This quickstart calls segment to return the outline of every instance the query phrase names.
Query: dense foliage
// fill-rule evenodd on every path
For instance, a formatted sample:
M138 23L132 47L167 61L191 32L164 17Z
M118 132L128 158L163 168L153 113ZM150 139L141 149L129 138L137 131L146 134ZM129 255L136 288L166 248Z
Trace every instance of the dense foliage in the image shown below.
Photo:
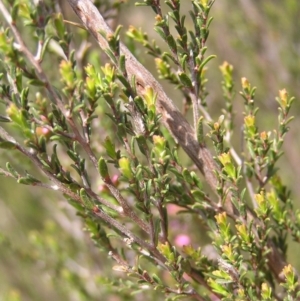
M40 291L34 284L38 279L30 272L25 276L28 288L23 288L25 282L12 273L12 285L3 296L6 300L38 300L42 298L68 300L141 300L177 300L299 300L300 292L297 269L287 257L289 245L299 249L300 235L300 211L296 209L289 189L282 178L278 164L291 120L290 111L294 100L284 88L277 88L278 121L272 130L262 129L256 99L256 89L245 76L237 84L234 78L234 67L226 61L217 68L222 80L219 86L223 93L222 107L212 114L208 105L211 86L207 84L209 68L216 56L208 51L208 42L213 25L214 1L204 0L166 0L163 6L159 0L136 1L136 6L153 13L154 28L161 40L153 42L147 33L131 24L127 31L116 23L122 1L68 0L64 6L54 1L16 1L0 1L0 11L3 17L0 32L1 73L0 78L0 151L7 162L0 165L0 174L24 185L31 186L32 198L40 199L32 216L41 215L41 231L32 230L26 238L26 249L17 244L15 234L2 231L0 248L11 263L14 257L27 264L28 272L36 264L46 290ZM175 90L171 94L175 101L167 96L168 92L136 58L145 52L153 57L159 80ZM235 112L234 103L238 97L243 101L242 112ZM236 147L237 135L243 147ZM13 183L11 191L20 188ZM105 20L115 28L113 32ZM236 118L243 121L237 125ZM19 202L26 201L19 196ZM242 66L237 66L242 74Z

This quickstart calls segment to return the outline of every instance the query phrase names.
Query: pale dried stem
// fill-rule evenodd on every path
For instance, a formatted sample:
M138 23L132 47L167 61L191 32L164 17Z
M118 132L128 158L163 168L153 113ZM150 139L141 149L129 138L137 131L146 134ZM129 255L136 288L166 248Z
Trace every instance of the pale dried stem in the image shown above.
M15 149L19 151L32 161L35 166L45 174L48 178L50 180L57 186L57 190L58 190L67 195L71 198L79 202L79 203L83 203L79 196L68 188L62 183L58 180L56 178L53 174L46 169L46 168L37 157L35 154L29 151L16 142L14 138L9 135L1 126L0 129L0 138L11 142L15 144ZM52 189L54 189L53 186Z
M143 248L145 252L150 252L154 256L153 260L154 258L161 266L165 266L166 259L157 249L157 248L147 242L134 234L125 226L117 221L117 220L111 217L105 213L101 210L94 210L94 215L99 217L109 225L113 227L122 233L132 241L132 243L136 243L141 247Z

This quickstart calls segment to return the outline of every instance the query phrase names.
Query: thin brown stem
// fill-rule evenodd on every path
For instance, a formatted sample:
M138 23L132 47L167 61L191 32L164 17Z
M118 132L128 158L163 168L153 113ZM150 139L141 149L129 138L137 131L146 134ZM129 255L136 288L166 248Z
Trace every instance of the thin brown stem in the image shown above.
M118 230L132 241L132 243L136 243L141 247L143 248L144 252L149 252L153 255L153 259L155 259L161 266L165 266L165 262L167 261L163 255L153 246L147 242L143 239L140 238L134 234L126 227L120 223L115 219L111 217L102 211L102 210L99 209L94 211L94 215L99 217L109 225Z

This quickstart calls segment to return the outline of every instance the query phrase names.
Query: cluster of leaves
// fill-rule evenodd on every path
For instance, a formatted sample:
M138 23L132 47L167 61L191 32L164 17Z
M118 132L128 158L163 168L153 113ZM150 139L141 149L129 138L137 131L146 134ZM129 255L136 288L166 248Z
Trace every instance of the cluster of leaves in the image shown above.
M155 41L150 43L146 34L132 26L127 33L129 37L144 45L150 55L155 56L155 62L160 78L167 80L183 93L186 109L192 104L194 113L194 125L199 119L198 113L202 106L206 106L205 99L207 95L205 88L205 84L206 80L205 75L206 65L215 55L205 56L207 50L206 43L209 33L209 29L212 19L209 15L209 13L214 1L192 1L192 8L190 16L195 30L187 30L185 23L187 17L180 14L180 1L165 1L170 10L167 14L163 14L159 1L149 1L139 2L136 4L150 6L156 14L154 29L167 44L170 51L163 51L156 45ZM173 35L170 27L173 21L177 36Z
M137 4L151 7L155 14L155 29L170 49L165 52L154 43L149 42L146 34L132 26L127 33L130 38L143 44L155 60L158 74L181 91L186 105L183 115L191 108L194 115L194 126L200 144L204 146L207 139L211 140L215 148L217 180L216 195L210 195L197 172L183 161L178 152L180 147L167 130L160 125L161 116L156 112L157 95L154 87L146 87L141 95L134 77L130 79L126 69L125 58L120 49L120 27L112 34L105 35L108 46L105 50L110 62L100 65L85 44L82 56L74 50L75 39L55 4L42 2L36 7L25 1L21 4L17 1L9 5L10 12L1 4L1 11L11 29L1 28L0 35L1 68L7 73L2 73L0 96L6 110L0 117L0 146L5 152L9 150L22 153L32 164L32 174L23 169L20 163L8 162L0 173L16 179L18 183L60 191L83 219L85 226L96 246L116 261L115 269L138 279L134 285L127 283L129 288L136 292L151 288L166 294L171 301L181 297L203 300L298 300L300 292L297 274L288 263L279 273L269 254L276 252L283 259L286 254L288 233L298 243L300 236L300 212L294 210L289 190L282 184L275 165L281 155L281 147L291 119L288 115L293 101L284 90L280 90L278 99L279 109L278 129L272 133L258 130L256 125L257 109L254 102L255 90L246 79L242 79L242 96L244 100L244 139L246 143L242 160L231 144L231 137L234 130L233 113L234 83L232 77L233 67L225 62L221 67L225 107L217 122L213 121L206 109L206 65L215 56L205 56L207 40L212 19L209 14L214 1L193 0L190 15L194 30L187 31L184 17L180 11L180 0L167 0L168 12L164 14L159 0L146 0ZM196 235L190 235L190 242L181 248L175 246L176 234L172 232L171 221L176 220L170 211L170 205L176 205L187 217L194 218L209 233L216 257L206 255L197 246ZM21 23L30 26L31 43L37 47L36 55L32 54L24 42L19 28ZM101 8L108 12L119 5L106 1ZM230 211L224 205L229 196L234 209ZM48 67L51 71L56 63L58 73L48 74ZM187 229L192 233L198 226L191 223ZM172 21L178 36L171 34ZM204 134L205 125L208 130L207 138Z

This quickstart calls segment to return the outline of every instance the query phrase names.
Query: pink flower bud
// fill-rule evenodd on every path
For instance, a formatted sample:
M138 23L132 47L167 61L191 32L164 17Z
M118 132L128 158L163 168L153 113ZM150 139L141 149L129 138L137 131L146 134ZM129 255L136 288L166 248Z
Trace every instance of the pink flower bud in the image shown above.
M179 234L181 235L176 236L175 241L175 245L181 247L185 245L189 245L191 242L190 236L183 234Z

